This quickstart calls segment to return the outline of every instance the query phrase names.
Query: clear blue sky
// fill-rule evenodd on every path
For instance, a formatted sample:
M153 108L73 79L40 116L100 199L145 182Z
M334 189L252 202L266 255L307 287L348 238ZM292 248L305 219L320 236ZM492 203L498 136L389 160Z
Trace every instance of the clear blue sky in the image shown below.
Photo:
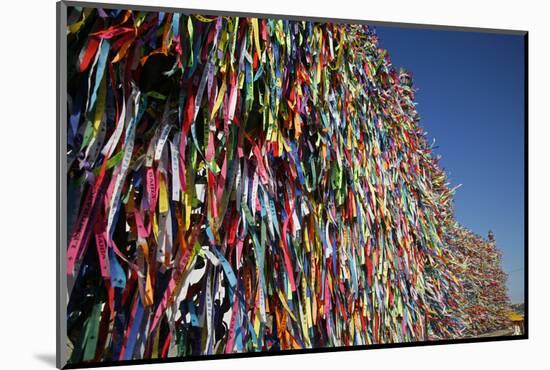
M524 42L522 36L377 26L375 28L380 39L380 46L388 50L392 63L396 68L403 66L412 72L417 93L416 98L423 128L428 132L430 140L436 139L436 152L442 156L442 163L453 185L462 184L455 197L455 214L460 223L474 232L486 237L489 229L494 231L498 247L503 251L503 270L509 274L507 284L511 301L515 303L524 301L524 147Z

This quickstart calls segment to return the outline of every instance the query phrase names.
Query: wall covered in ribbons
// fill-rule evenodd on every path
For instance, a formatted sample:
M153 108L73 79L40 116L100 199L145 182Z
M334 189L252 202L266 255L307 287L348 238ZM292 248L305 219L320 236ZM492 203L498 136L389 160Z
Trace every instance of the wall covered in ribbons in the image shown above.
M186 12L91 8L71 5L67 10L67 62L66 190L67 240L64 273L66 280L66 333L62 333L69 366L136 360L181 359L240 353L261 353L464 339L507 330L510 305L499 249L492 234L487 241L457 223L453 199L459 190L451 184L424 129L415 102L416 91L411 72L393 66L389 51L382 48L375 27L359 24L241 16L217 16Z

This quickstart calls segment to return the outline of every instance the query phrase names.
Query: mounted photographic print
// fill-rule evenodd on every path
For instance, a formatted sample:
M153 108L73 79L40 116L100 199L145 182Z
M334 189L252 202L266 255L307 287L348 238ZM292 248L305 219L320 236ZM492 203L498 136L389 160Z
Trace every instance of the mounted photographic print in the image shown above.
M378 22L72 2L60 2L58 12L58 366L68 368L331 351L527 338L526 261L527 32L400 24Z

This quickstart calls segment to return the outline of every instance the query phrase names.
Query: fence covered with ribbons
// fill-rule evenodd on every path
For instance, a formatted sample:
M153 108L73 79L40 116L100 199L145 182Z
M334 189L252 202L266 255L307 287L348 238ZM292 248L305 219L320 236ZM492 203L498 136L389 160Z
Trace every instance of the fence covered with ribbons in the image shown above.
M386 51L379 48L376 34L366 26L330 23L101 9L70 8L68 32L68 229L67 266L69 299L67 318L71 362L164 358L179 356L404 342L464 336L465 320L459 303L462 286L450 264L457 258L445 241L453 193L422 130L414 104L414 93L407 73L398 73L391 65Z
M455 271L462 285L461 304L466 324L465 336L474 336L489 333L508 328L511 324L508 316L510 309L510 304L507 292L506 283L507 275L503 272L501 264L502 256L496 245L494 235L490 231L486 240L455 222L448 230L445 237L447 245L453 250L458 262L459 269Z

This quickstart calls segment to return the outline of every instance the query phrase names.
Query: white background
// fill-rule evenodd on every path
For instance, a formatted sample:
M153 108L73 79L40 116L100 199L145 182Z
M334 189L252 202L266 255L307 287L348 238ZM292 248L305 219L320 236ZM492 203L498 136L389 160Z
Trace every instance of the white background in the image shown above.
M55 356L55 160L56 125L55 116L55 0L26 1L8 0L3 2L0 17L0 177L0 275L0 367L8 369L53 368ZM136 4L268 13L308 15L312 16L529 30L529 149L530 165L529 258L530 340L520 341L453 345L229 360L137 366L133 368L192 369L279 369L302 368L311 369L376 368L431 369L508 368L515 369L548 366L549 338L549 299L550 247L546 241L548 226L548 145L549 136L548 121L550 65L549 61L548 12L543 1L410 1L347 1L283 0L269 1L235 0L184 1L172 0L127 0Z

